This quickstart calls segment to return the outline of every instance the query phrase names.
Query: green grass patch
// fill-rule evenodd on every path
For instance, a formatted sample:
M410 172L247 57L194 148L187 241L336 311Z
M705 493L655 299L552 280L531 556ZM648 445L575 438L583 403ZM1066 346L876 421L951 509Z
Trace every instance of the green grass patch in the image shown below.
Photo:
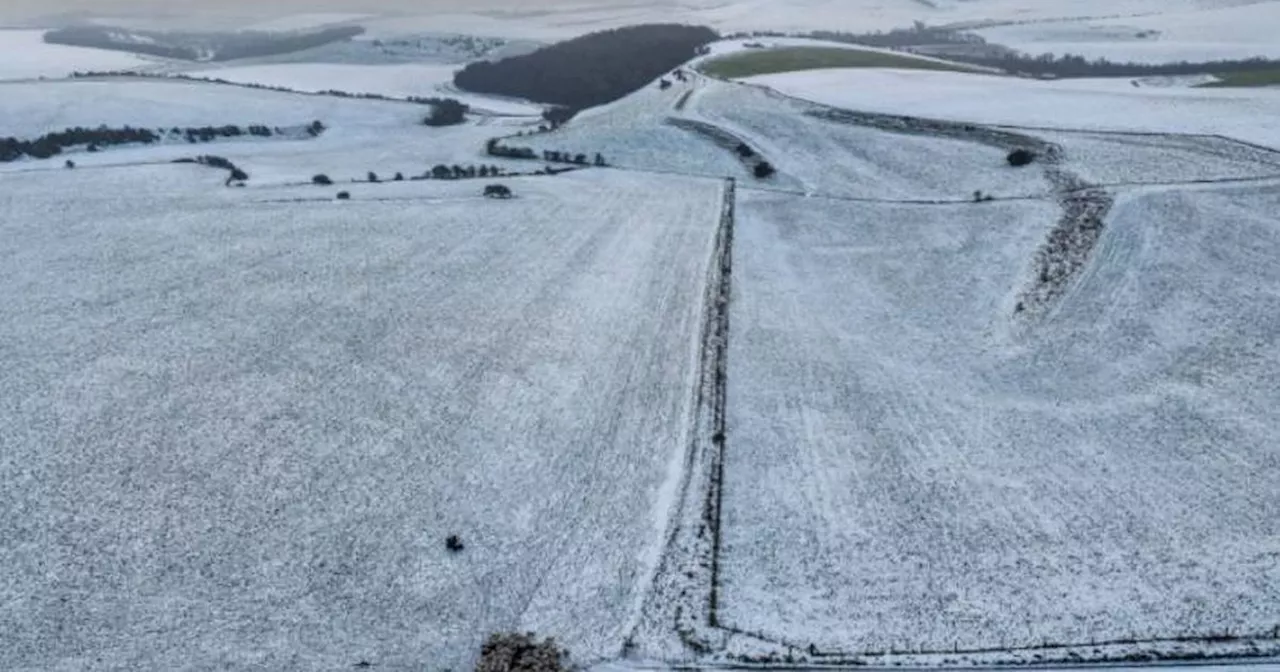
M834 47L785 47L779 48L739 52L710 60L700 67L706 75L729 79L776 73L829 68L898 68L969 72L977 70L958 64L953 64L918 58L912 56Z
M1280 85L1280 66L1274 69L1220 74L1215 74L1219 81L1199 85L1204 88L1251 87L1271 86Z

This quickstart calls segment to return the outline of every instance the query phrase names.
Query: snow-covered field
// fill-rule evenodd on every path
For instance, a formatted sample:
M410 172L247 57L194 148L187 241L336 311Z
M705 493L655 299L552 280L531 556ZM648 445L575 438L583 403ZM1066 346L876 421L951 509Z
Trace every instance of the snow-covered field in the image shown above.
M364 183L366 173L418 175L441 163L535 170L543 163L485 157L484 140L536 128L537 118L476 116L460 127L424 127L425 105L275 92L199 82L127 80L0 83L0 136L29 137L71 126L327 125L318 139L261 139L72 151L54 160L0 163L0 498L0 669L228 669L467 669L487 632L529 629L567 644L579 664L615 661L624 648L665 661L725 663L740 655L975 649L1126 638L1268 634L1280 623L1280 386L1279 153L1219 138L1099 132L1217 133L1280 148L1279 91L1198 90L1114 81L1047 82L925 71L837 70L753 78L790 96L853 109L1013 126L1063 146L1061 163L1013 170L994 146L925 135L927 123L900 134L805 115L817 106L763 89L697 77L583 112L558 131L509 138L504 144L604 156L613 167L546 177ZM1117 201L1086 266L1044 312L1014 316L1039 250L1063 213L1060 170L1113 189ZM977 17L979 4L1004 18L1052 18L1064 5L1021 0L894 2L692 3L691 15L746 22L815 21L804 12L831 12L820 28L863 30L890 16ZM195 73L300 88L446 96L449 66L255 63ZM662 5L457 11L479 25L574 33L653 15ZM705 122L760 151L780 172L759 182L733 151L668 121ZM731 265L716 253L725 176L737 177ZM225 171L168 162L201 153L225 156L252 176L245 189L224 188ZM1071 13L1149 12L1154 0L1081 0ZM380 19L373 34L426 30L408 16ZM493 180L513 187L515 200L479 198ZM970 204L973 190L1018 200ZM468 548L452 556L443 540L456 532ZM1187 10L1212 0L1170 0L1165 8ZM722 336L729 324L727 360L714 359ZM727 443L711 432L726 409ZM711 298L731 282L728 305Z
M1280 149L1280 118L1273 111L1280 108L1280 89L1199 89L1133 86L1128 80L1071 80L1043 81L960 73L905 70L843 69L759 76L748 80L796 97L844 108L1000 125L1041 126L1078 129L1220 134Z
M514 201L482 200L476 182L401 184L391 200L378 201L359 191L351 202L280 203L273 198L303 190L222 189L219 172L185 165L5 175L0 197L0 373L6 391L0 409L0 565L0 667L7 669L350 668L363 659L385 669L464 669L489 631L530 629L554 634L584 661L614 656L645 587L665 526L669 463L688 442L705 278L720 202L720 182L600 172L511 182ZM448 534L460 534L466 550L455 556L444 549Z
M1018 24L987 28L977 32L989 41L1032 53L1074 53L1090 58L1106 58L1114 61L1167 62L1250 58L1258 56L1280 57L1280 41L1275 38L1280 25L1280 2L1250 2L1233 6L1227 2L1217 6L1178 9L1125 17Z
M684 116L677 108L683 98L688 103L710 82L696 79L686 83L677 83L664 92L654 84L619 101L581 113L567 125L551 133L509 138L503 141L506 145L531 147L537 151L548 150L584 153L591 157L598 152L612 165L633 169L664 171L723 177L747 177L746 169L730 152L699 136L665 123L666 118Z
M43 41L44 30L0 29L0 80L18 80L44 77L55 78L68 76L74 71L135 69L155 64L155 59L149 61L139 56L108 50L48 44Z
M540 105L461 92L452 87L453 75L461 66L457 65L424 63L373 65L319 63L288 63L208 68L190 72L193 76L216 78L238 83L258 84L308 92L335 90L351 93L372 93L394 97L452 97L480 110L512 115L538 115L542 109Z
M420 124L429 108L409 103L313 96L175 80L112 80L102 81L83 80L0 85L0 136L31 137L72 126L113 126L158 127L261 123L273 127L323 122L328 128L319 138L293 141L265 140L111 148L93 155L79 151L67 154L83 167L164 161L200 154L223 155L248 171L256 185L309 181L316 173L325 173L340 183L364 178L369 170L385 177L401 171L406 176L421 174L437 164L494 164L521 171L536 167L530 163L485 157L483 147L487 138L519 130L526 121L480 119L476 122L437 129ZM61 161L21 161L0 165L0 171L61 170Z
M1210 633L1269 634L1280 618L1280 466L1274 446L1280 400L1280 266L1280 232L1272 215L1280 201L1274 187L1217 191L1137 193L1118 204L1085 276L1048 320L1022 334L1008 327L1014 294L1056 214L1047 204L913 207L802 201L779 195L749 194L740 205L736 241L720 616L727 626L826 651L977 649Z
M690 107L696 114L747 140L779 170L783 180L790 178L807 194L874 199L969 200L975 190L1004 197L1044 195L1048 188L1039 171L1012 171L1005 161L1005 153L992 147L934 137L902 135L815 118L804 114L811 106L771 95L758 88L709 81L705 91L693 97Z

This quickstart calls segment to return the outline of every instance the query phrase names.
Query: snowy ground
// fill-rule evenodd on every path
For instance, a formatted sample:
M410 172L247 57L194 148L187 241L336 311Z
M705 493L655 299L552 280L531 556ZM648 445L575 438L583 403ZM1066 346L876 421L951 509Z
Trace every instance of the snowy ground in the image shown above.
M368 65L320 63L288 63L225 67L192 71L193 76L216 78L239 83L259 84L309 92L336 90L352 93L372 93L394 97L452 97L480 110L513 115L539 115L542 109L541 105L460 92L452 87L453 75L462 66L446 64L402 64Z
M367 173L416 175L439 163L541 167L483 156L485 139L529 129L536 120L477 117L461 127L425 128L423 105L290 94L191 82L110 80L0 84L0 134L25 137L76 125L328 124L320 138L118 148L60 159L0 165L0 418L0 644L0 668L345 668L364 660L384 669L465 669L486 631L527 628L559 638L587 665L617 656L626 638L667 660L718 660L724 652L763 653L781 640L831 651L973 647L1268 631L1280 621L1280 466L1276 452L1280 317L1277 153L1220 139L1034 130L1064 148L1062 169L1121 190L1093 258L1057 304L1036 319L1010 318L1037 251L1061 214L1039 167L1013 171L994 147L817 120L806 102L698 77L584 112L557 132L506 139L506 144L604 155L617 168L502 180L518 194L511 202L477 198L486 181L361 183ZM1119 82L1041 82L945 73L840 70L760 79L789 94L856 109L1013 125L1222 133L1280 147L1273 92L1171 90ZM683 647L665 608L704 623L706 603L683 595L651 612L655 575L689 587L710 571L672 572L700 542L665 547L668 521L702 521L703 465L688 470L685 450L717 443L691 428L707 292L723 176L737 176L718 619L743 631L701 658ZM711 123L763 150L780 174L758 183L731 151L666 122L671 117ZM193 153L225 155L252 175L246 189L223 188L224 171L167 162ZM240 73L323 87L318 68L255 65ZM413 71L339 69L335 81L407 86ZM976 189L1021 201L924 205L893 201L963 201ZM1131 11L1151 3L1087 1L1072 11ZM1002 11L1048 16L1028 0L989 0ZM706 13L755 7L761 20L780 17L772 5L736 3ZM939 15L966 16L975 4L937 0ZM607 12L584 11L556 30L605 21ZM457 532L469 548L459 557L446 554L442 537ZM329 173L335 186L308 186L312 174ZM675 501L698 505L668 519Z
M1127 80L1070 80L1048 81L958 73L922 71L846 69L759 76L748 81L774 88L783 93L838 107L1000 125L1057 127L1061 128L1220 134L1280 149L1280 118L1270 112L1280 107L1280 89L1197 89L1134 86Z
M1168 62L1251 58L1257 56L1280 57L1280 43L1275 36L1280 22L1280 2L1251 2L1232 6L1227 2L1217 6L1177 9L1126 17L1015 24L984 29L977 32L989 41L1032 53L1074 53L1090 58L1106 58L1113 61Z
M770 95L758 88L709 81L704 92L693 98L690 106L694 114L733 132L763 153L782 174L771 182L794 180L805 194L869 199L970 200L975 190L1004 197L1043 196L1048 188L1039 171L1011 171L1001 150L967 142L922 136L901 135L814 118L805 114L812 106Z
M722 566L721 619L728 626L827 651L975 649L1222 632L1269 634L1279 619L1280 462L1274 449L1280 372L1280 274L1271 260L1280 249L1280 231L1270 215L1280 204L1275 187L1204 192L1136 193L1118 205L1085 277L1046 322L1021 335L1007 327L1013 294L1055 214L1047 205L912 207L801 201L778 195L750 194L741 204L737 229Z
M304 140L251 140L191 145L180 143L157 147L141 146L110 148L95 155L76 150L66 154L83 167L167 161L197 154L215 154L226 157L249 172L255 184L306 182L321 172L340 182L365 178L368 170L386 178L399 171L407 176L421 174L437 164L497 164L516 172L536 169L535 163L494 159L483 154L486 138L517 131L529 122L520 119L498 120L479 117L464 125L436 128L420 124L430 108L417 104L313 96L184 81L113 79L104 81L83 80L0 85L0 136L31 137L72 126L110 126L161 127L259 123L274 127L323 121L329 128L319 138ZM61 161L23 161L0 165L0 171L61 170Z
M720 183L606 172L509 182L519 197L508 202L480 199L476 183L404 183L381 202L359 191L351 202L279 203L275 197L311 194L310 190L222 189L218 172L186 165L5 175L0 222L0 359L7 400L0 407L0 565L0 667L7 669L347 668L364 659L384 669L464 669L488 631L529 629L555 634L584 661L615 656L663 534L668 463L687 443L706 269L720 201ZM459 533L468 548L456 557L443 548L447 534Z
M121 52L88 48L49 44L43 41L44 30L0 29L0 80L19 80L43 77L55 78L67 76L76 71L130 69L151 66L159 59L147 60L141 57Z

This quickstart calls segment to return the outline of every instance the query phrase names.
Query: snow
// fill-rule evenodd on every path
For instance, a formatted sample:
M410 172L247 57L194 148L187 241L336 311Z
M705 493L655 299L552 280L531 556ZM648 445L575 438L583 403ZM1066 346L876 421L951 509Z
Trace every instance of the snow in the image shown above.
M339 24L357 23L362 19L369 18L375 15L356 13L317 12L287 15L245 26L242 30L277 32L306 30L313 29Z
M0 80L12 80L65 77L75 71L98 70L116 70L140 68L155 63L134 55L109 50L48 44L43 41L44 30L0 29Z
M1011 171L1001 150L973 143L920 135L897 134L815 118L805 114L812 106L770 95L758 88L712 81L692 102L694 113L743 138L778 169L782 177L773 182L794 179L805 194L870 199L971 200L975 189L1000 197L1043 196L1049 188L1039 171Z
M1120 199L1084 276L1048 319L1021 331L1010 327L1013 297L1056 215L1049 203L990 204L937 207L843 203L756 192L742 197L736 229L721 576L719 619L728 627L826 651L978 649L1217 632L1269 633L1280 616L1280 466L1276 459L1280 365L1279 231L1273 217L1280 195L1273 185L1263 188L1138 192Z
M688 83L677 83L666 91L661 91L656 83L613 103L582 112L567 124L554 132L504 139L503 144L510 146L528 146L538 151L547 150L583 153L592 158L599 151L610 165L634 169L724 177L746 177L746 170L732 153L689 132L664 123L667 118L681 116L676 107L684 95L695 96L708 82L697 78Z
M193 76L223 79L231 82L259 84L309 92L336 90L352 93L372 93L401 98L448 96L479 109L510 115L538 115L542 109L541 105L461 92L452 87L453 74L462 66L447 64L428 64L424 63L373 65L315 63L288 63L203 69L191 72Z
M1075 53L1091 58L1105 58L1116 61L1159 62L1237 59L1259 56L1280 57L1280 43L1276 39L1276 27L1280 25L1280 4L1272 2L1258 2L1235 6L1200 8L1184 11L1171 11L1121 18L1008 25L976 31L989 41L1033 53Z
M304 182L321 172L340 182L364 178L369 170L388 177L399 171L408 176L422 173L439 163L505 165L509 170L530 171L538 165L484 156L483 147L487 138L516 131L524 121L480 118L463 125L435 128L421 124L428 107L409 103L305 95L178 80L111 80L105 81L82 80L1 85L0 110L0 136L32 137L68 127L105 125L165 128L224 124L282 126L304 125L320 119L328 128L319 138L298 141L266 140L110 148L95 154L79 152L70 157L83 167L160 162L200 154L217 154L228 158L251 174L256 185ZM0 171L61 170L60 161L22 161L0 165Z
M0 563L7 569L0 585L0 666L6 669L247 667L341 669L365 660L388 669L466 669L489 631L526 629L555 634L583 663L614 656L650 568L671 455L680 452L694 390L705 275L720 202L720 183L608 172L508 181L518 197L507 202L481 199L475 181L357 186L350 202L277 202L310 189L222 189L220 172L189 165L6 174L0 197L0 362L7 393L0 407ZM456 556L445 551L443 538L456 532L467 548Z
M1165 87L1133 87L1129 80L1067 80L1045 81L962 73L879 69L831 69L753 77L746 81L767 86L789 95L843 108L938 118L977 123L1019 126L1046 126L1077 129L1219 134L1280 149L1280 119L1270 112L1280 107L1280 89L1189 89Z

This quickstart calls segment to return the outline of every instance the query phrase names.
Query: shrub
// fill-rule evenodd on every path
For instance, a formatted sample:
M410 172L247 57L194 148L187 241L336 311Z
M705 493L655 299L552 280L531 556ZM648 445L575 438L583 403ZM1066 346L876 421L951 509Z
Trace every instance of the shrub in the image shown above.
M332 185L333 183L331 179L327 175L323 174L318 174L312 177L312 183L318 185Z
M233 168L230 175L229 179L233 181L245 181L249 179L249 176L246 172L239 168Z
M755 165L753 172L756 178L761 179L767 178L773 175L776 171L772 165L766 161L762 161Z
M483 196L490 198L512 198L512 191L506 186L501 184L491 184L486 186L483 192Z
M744 143L739 143L736 148L736 152L740 157L747 158L753 157L755 153L751 147Z
M76 166L75 162L71 160L67 160L64 165L65 165L65 168L70 169L74 169Z
M460 540L459 536L455 534L456 535L450 535L446 540L446 547L450 552L455 553L461 552L465 547L463 543Z
M430 126L444 126L460 124L465 122L465 115L469 110L468 106L452 98L441 99L429 99L433 111L423 120L424 124Z
M350 200L350 193L346 191L341 191L337 193L336 198L339 200Z
M404 177L402 173L400 172L396 172L393 179L395 181L403 181Z
M539 643L532 633L519 634L511 633L492 634L483 646L474 672L568 672L567 660L568 656L567 652L557 646L554 639L548 638Z
M1035 160L1036 156L1032 151L1022 148L1011 151L1007 156L1007 160L1010 165L1015 167L1019 167L1027 165L1031 163Z
M376 173L370 170L367 175L367 180L371 183L376 183L380 181Z

